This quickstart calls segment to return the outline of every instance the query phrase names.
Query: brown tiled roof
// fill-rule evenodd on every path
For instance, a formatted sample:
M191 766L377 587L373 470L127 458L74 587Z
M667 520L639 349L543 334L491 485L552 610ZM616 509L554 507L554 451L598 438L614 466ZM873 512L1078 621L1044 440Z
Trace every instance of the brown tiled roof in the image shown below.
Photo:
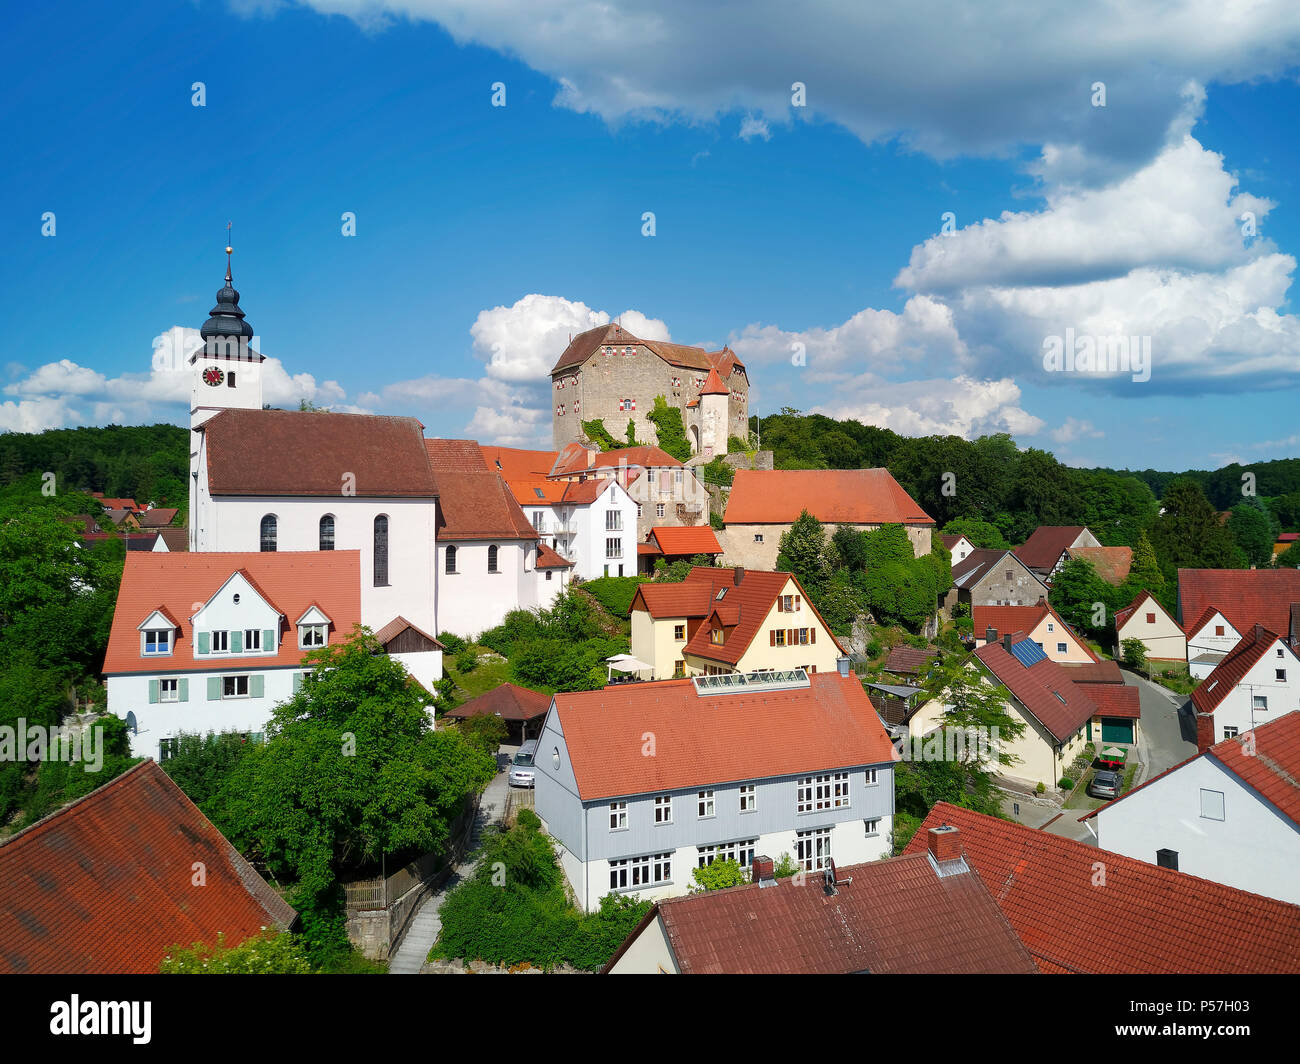
M678 468L683 463L656 446L643 445L635 447L617 449L596 454L592 465L588 466L588 453L583 449L562 451L550 475L554 477L571 476L586 472L615 469L624 466L628 468Z
M638 338L614 322L581 333L572 338L552 369L552 374L584 363L604 345L643 345L670 364L701 370L715 369L724 376L729 376L735 368L744 368L739 359L728 348L715 352L707 352L704 348L677 344L665 341L651 341Z
M188 551L188 542L189 534L187 528L168 528L158 530L158 534L171 552L183 552Z
M899 675L918 675L926 671L930 662L938 655L938 649L932 646L922 649L904 645L892 648L884 666L885 671Z
M433 498L438 492L424 446L423 425L413 418L302 411L254 410L223 410L201 426L206 437L209 484L213 495L340 496L347 484L357 497L394 497Z
M698 526L657 527L651 529L650 536L664 555L692 556L698 554L719 554L723 552L710 525Z
M793 523L805 509L823 523L879 524L893 523L933 525L934 521L901 487L886 468L848 470L736 470L724 520L730 524Z
M1088 663L1074 663L1066 662L1060 663L1068 676L1076 683L1122 685L1124 681L1119 665L1113 660L1103 660L1099 659Z
M945 548L951 552L961 540L967 538L961 534L941 534L940 537Z
M1275 632L1288 632L1291 603L1300 602L1300 569L1178 569L1179 616L1182 621L1203 617L1211 608L1220 611L1238 632L1244 633L1257 623ZM1188 635L1196 630L1187 626Z
M429 463L435 475L438 489L438 522L436 536L440 540L522 539L537 540L538 534L499 474L487 468L475 441L430 439L425 441Z
M409 629L432 643L439 649L445 649L439 640L410 622L403 617L399 615L374 633L375 638L380 644L385 644ZM329 613L322 607L318 607L324 612Z
M1199 715L1211 714L1279 640L1279 636L1258 624L1247 630L1233 649L1222 658L1206 678L1192 692L1191 699Z
M1037 604L1020 606L975 605L972 611L973 632L977 639L984 639L988 628L992 627L1000 638L1005 633L1022 632L1031 633L1048 611L1045 600Z
M1034 570L1047 571L1053 567L1067 548L1085 531L1085 526L1039 526L1022 545L1013 551L1025 565Z
M1084 560L1090 562L1099 578L1113 586L1119 586L1129 577L1132 561L1132 548L1125 546L1101 547L1069 547L1066 552L1068 558L1072 560Z
M554 701L580 796L584 801L891 762L895 751L859 680L834 673L811 674L807 687L699 695L690 679L612 685L600 690L556 695ZM655 735L656 757L641 756L646 731Z
M153 508L137 515L141 528L162 528L170 525L179 510L175 508Z
M461 718L483 715L498 715L504 719L521 721L532 720L545 715L551 704L551 696L506 682L448 711L447 716Z
M925 850L927 829L945 824L958 827L968 863L976 871L1042 970L1108 974L1198 974L1295 973L1300 955L1300 907L1253 894L1045 832L940 802L936 804L904 852L915 853ZM1098 861L1104 867L1104 887L1098 884Z
M1036 973L1034 962L975 871L939 876L927 853L838 868L836 893L828 896L820 874L778 881L774 886L747 885L660 901L657 907L676 963L683 974L973 974Z
M277 895L155 762L147 760L69 805L0 842L0 973L122 974L155 972L171 947L215 943L220 932L232 946L268 927L287 929L297 918L293 910ZM194 886L196 861L204 867L205 884Z
M565 559L552 548L544 543L540 543L535 565L536 569L555 569L572 567L574 563Z
M989 643L975 651L976 655L1011 693L1058 741L1065 742L1096 714L1096 706L1084 689L1072 682L1060 665L1044 658L1027 668L999 643Z
M1133 719L1140 719L1140 701L1138 687L1109 683L1086 683L1084 687L1089 698L1096 704L1099 716Z
M321 552L263 552L127 553L103 668L105 675L142 672L155 674L163 670L195 671L282 667L299 664L307 651L300 649L292 625L314 599L331 620L330 644L346 638L360 618L360 550L340 550ZM191 616L198 610L194 603L205 603L237 572L241 572L291 627L281 628L277 655L224 655L218 658L196 656ZM160 605L179 623L171 656L143 658L138 626Z

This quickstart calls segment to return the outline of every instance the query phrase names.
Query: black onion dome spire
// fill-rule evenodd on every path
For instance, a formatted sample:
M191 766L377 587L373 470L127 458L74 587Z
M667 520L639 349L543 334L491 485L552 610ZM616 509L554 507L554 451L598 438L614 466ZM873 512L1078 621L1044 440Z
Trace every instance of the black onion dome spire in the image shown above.
M201 335L205 340L216 337L245 337L251 339L254 335L253 327L245 320L245 313L239 306L239 292L233 287L230 262L232 247L226 246L228 260L224 286L216 295L216 304L210 312L210 316L200 330Z

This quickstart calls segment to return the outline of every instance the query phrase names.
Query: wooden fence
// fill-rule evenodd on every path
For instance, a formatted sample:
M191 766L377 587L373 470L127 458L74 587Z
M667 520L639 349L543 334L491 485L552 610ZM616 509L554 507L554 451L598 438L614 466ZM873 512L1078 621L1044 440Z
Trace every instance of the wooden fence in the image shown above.
M386 877L376 877L345 883L346 906L349 911L384 910L417 886L432 882L452 867L460 860L471 831L478 804L477 798L471 798L451 826L448 847L443 851L430 851Z

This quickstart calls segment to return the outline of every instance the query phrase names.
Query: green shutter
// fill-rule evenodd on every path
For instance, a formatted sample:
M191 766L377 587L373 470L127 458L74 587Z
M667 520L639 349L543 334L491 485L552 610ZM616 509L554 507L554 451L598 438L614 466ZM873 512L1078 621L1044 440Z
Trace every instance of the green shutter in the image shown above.
M160 680L156 679L150 679L148 682L148 699L150 704L159 703Z
M180 678L178 682L178 700L182 702L188 701L188 678Z
M231 652L237 654L243 652L243 634L242 630L234 630L230 632L230 642Z
M304 674L301 672L295 672L293 675L293 693L297 693L303 685L303 680Z
M277 652L276 637L276 630L263 630L263 650L269 653L273 653Z
M210 633L207 631L203 631L198 634L198 652L205 655L209 653L210 645Z
M258 674L250 677L249 686L250 696L256 698L264 697L264 676Z
M222 678L219 676L212 676L207 678L207 696L208 700L216 700L221 698L222 686Z

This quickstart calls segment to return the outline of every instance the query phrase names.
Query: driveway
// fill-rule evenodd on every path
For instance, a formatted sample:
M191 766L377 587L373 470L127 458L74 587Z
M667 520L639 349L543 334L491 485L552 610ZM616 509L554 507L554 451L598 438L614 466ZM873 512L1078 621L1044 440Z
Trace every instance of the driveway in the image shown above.
M1190 700L1157 684L1152 683L1126 670L1122 670L1126 685L1138 687L1141 717L1139 741L1139 758L1145 769L1134 781L1135 786L1165 771L1197 753L1197 748L1194 740L1189 741L1186 708Z

